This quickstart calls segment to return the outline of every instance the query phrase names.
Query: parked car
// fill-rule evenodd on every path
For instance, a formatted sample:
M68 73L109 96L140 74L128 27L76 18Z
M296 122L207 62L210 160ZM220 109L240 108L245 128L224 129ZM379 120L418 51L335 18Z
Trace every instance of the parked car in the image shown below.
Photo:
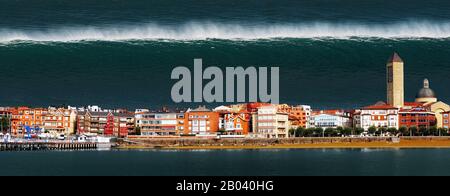
M67 137L63 134L59 135L57 139L60 140L65 140L66 138Z

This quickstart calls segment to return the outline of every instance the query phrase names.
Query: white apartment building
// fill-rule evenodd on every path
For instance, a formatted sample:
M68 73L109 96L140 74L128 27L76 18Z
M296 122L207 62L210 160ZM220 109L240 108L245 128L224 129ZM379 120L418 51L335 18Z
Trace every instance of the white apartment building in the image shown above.
M373 126L379 128L377 127L394 128L399 128L399 119L398 115L399 109L395 107L389 105L383 104L378 103L378 104L366 107L361 109L359 113L357 119L361 122L355 123L359 128L363 128L364 130L368 130L369 128Z
M178 113L158 113L148 112L148 110L143 110L135 114L136 126L140 128L141 135L148 136L161 136L178 135Z

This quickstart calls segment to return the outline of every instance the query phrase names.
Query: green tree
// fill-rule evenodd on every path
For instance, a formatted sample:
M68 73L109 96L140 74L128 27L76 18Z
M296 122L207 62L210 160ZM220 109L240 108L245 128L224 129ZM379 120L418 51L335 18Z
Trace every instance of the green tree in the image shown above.
M447 128L443 128L443 131L441 132L443 136L449 136L450 134L449 129Z
M343 134L344 130L345 129L341 126L338 126L338 128L337 126L335 130L336 134L336 135L340 135Z
M407 127L405 126L403 126L399 128L399 132L402 136L407 135L409 135L409 131Z
M305 128L303 127L297 127L295 134L295 137L305 137L306 136L305 132Z
M448 136L448 129L444 128L439 128L438 131L440 133L437 133L441 136Z
M368 128L369 135L370 134L375 134L377 130L378 129L374 126L372 126Z
M317 128L315 128L314 131L314 135L318 137L323 137L324 135L324 129L319 127Z
M428 131L428 135L433 136L439 136L440 134L438 128L435 126L431 126L433 127L429 127Z
M304 135L306 136L304 137L315 137L316 135L315 134L315 130L317 129L313 128L307 128L305 131Z
M418 130L418 128L414 126L413 126L409 128L410 136L415 136L417 134Z
M336 133L335 129L331 128L326 128L324 131L324 135L328 137L332 137L336 135Z
M349 127L345 127L342 132L343 135L348 136L352 134L353 130L353 129Z
M419 127L417 134L419 136L425 136L429 135L428 130L426 127Z
M390 127L392 128L388 128L387 131L388 132L392 134L392 135L396 135L400 132L394 127Z
M379 127L377 130L376 134L378 135L385 134L387 131L388 130L384 127Z
M354 129L354 133L352 134L356 135L359 135L363 133L364 131L364 129L362 128L358 128L360 127Z

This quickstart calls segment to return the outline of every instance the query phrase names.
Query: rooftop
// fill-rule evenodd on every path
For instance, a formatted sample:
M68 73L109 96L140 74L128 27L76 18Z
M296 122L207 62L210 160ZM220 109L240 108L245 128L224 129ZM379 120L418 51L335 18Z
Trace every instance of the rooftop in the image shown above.
M403 62L403 61L400 57L395 51L392 56L388 59L388 62Z

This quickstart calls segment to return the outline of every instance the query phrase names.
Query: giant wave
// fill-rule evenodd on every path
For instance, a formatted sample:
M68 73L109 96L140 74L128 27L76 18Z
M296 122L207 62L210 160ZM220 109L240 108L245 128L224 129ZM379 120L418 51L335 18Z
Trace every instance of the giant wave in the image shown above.
M363 38L373 37L374 38L450 38L450 22L433 22L425 21L419 22L409 21L386 24L335 23L316 22L291 24L274 24L260 25L244 24L230 24L206 22L191 22L179 25L163 25L151 23L135 26L122 25L105 27L57 27L48 29L34 30L24 30L0 28L0 42L4 42L19 41L66 42L86 40L107 41L134 40L197 40L214 39L237 40L274 39L275 38L332 38L345 39L358 37Z

